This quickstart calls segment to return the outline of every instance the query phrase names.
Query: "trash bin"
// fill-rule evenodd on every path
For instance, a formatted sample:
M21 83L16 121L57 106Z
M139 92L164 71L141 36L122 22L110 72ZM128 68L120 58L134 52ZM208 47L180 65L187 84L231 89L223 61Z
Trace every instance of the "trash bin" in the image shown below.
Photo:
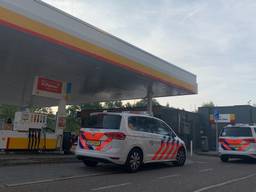
M64 154L69 154L72 146L72 139L71 132L64 132L63 135L63 139L62 148L64 152Z
M206 152L210 151L209 150L208 141L208 137L206 136L201 136L201 151Z

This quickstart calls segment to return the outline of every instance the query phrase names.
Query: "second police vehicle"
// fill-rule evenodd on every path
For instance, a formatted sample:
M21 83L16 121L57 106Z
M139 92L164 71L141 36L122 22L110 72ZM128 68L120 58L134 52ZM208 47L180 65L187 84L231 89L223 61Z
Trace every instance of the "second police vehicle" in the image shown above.
M233 125L229 125L223 128L220 134L219 141L219 150L220 158L223 162L227 162L230 158L256 158L256 126L254 125L242 124L237 124Z

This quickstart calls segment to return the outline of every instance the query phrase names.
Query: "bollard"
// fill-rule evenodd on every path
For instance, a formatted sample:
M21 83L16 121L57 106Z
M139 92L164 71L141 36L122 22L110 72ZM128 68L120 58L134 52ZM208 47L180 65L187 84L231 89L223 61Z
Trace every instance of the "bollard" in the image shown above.
M191 139L190 144L190 156L194 155L193 154L193 141Z

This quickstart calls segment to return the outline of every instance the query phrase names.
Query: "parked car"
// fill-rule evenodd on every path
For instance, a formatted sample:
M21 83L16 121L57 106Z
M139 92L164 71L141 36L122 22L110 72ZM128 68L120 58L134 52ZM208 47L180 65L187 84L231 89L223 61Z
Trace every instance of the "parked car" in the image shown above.
M219 141L219 150L220 158L223 162L227 162L230 158L256 158L256 126L254 125L242 124L238 124L234 125L229 125L223 128L220 134Z
M81 128L75 155L88 166L96 166L100 162L109 162L125 166L126 169L130 172L134 172L138 171L142 164L156 162L164 162L171 161L178 166L183 166L186 160L186 148L184 143L165 122L157 118L148 115L134 114L125 112L119 113L102 112L100 113L93 113L87 121L85 126Z

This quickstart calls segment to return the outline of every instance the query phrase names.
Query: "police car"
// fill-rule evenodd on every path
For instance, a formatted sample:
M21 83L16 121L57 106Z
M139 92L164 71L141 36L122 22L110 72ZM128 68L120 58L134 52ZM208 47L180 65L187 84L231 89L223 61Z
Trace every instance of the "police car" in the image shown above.
M242 124L238 124L234 125L229 125L223 128L220 134L219 141L219 150L220 158L223 162L227 162L230 158L256 158L256 126L254 125Z
M121 165L124 165L129 172L136 172L140 168L142 164L156 162L164 162L171 161L178 166L183 166L186 160L186 148L184 143L165 122L157 118L148 115L127 113L128 112L118 113L103 112L91 114L89 118L84 121L84 128L80 128L80 134L77 147L75 152L77 157L84 162L85 165L90 166L96 166L100 162L109 162Z

